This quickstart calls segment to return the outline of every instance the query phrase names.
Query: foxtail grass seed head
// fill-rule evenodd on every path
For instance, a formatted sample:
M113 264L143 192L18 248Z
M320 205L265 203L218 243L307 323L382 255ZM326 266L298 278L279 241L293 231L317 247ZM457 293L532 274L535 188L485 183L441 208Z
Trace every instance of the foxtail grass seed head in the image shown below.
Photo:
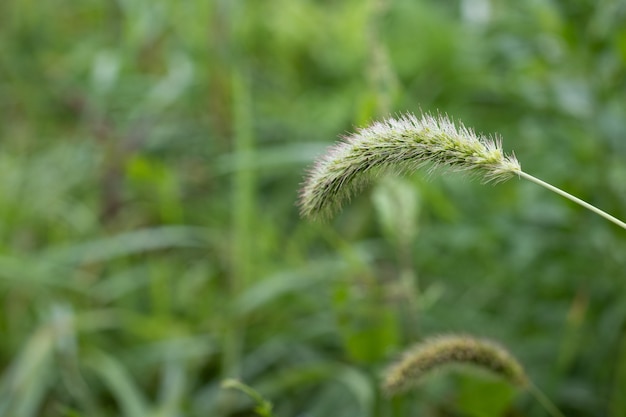
M300 193L299 207L303 216L314 217L327 217L340 208L342 203L350 199L354 192L367 183L373 173L381 173L387 171L398 173L411 172L429 163L434 168L441 166L457 171L464 171L480 175L486 182L492 181L496 182L503 181L521 172L520 164L513 155L508 156L503 153L499 138L493 139L477 134L471 129L459 123L455 125L447 116L423 114L419 119L411 113L397 118L391 118L362 129L351 135L344 137L342 141L330 148L328 152L317 160L307 175Z
M398 362L389 367L384 376L383 389L387 394L392 395L398 394L407 390L431 373L447 368L451 365L471 365L499 376L514 385L523 387L527 385L528 379L520 363L505 349L494 342L469 336L449 335L429 339L408 350Z

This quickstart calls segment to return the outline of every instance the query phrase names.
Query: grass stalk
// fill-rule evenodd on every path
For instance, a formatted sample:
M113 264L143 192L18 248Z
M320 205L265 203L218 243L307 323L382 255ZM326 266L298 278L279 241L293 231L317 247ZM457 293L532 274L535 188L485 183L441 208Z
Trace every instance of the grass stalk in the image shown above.
M233 389L241 392L245 394L255 402L255 406L254 410L259 417L273 417L273 413L272 411L273 407L272 403L264 398L258 391L236 379L227 379L222 382L221 386L225 389Z
M519 171L518 174L520 177L530 181L558 194L604 218L626 230L626 223L598 208L588 203L583 200L572 195L559 188L552 185L523 171Z
M229 279L229 290L231 299L235 300L249 282L252 273L251 264L251 240L253 239L251 223L254 216L254 178L248 164L244 162L241 169L235 172L232 181L232 196L233 200L232 227L233 231L231 251L231 271ZM235 152L239 157L248 161L252 151L252 137L249 131L248 92L246 79L240 71L236 71L233 75L234 127L234 146ZM225 329L223 360L223 377L237 377L240 371L241 353L245 331L238 321L234 308L228 306L228 325Z
M527 388L529 392L548 413L552 417L566 417L557 407L536 385L529 381L527 385Z
M228 20L228 29L225 34L229 46L225 65L229 70L228 81L231 103L230 113L232 124L229 129L233 152L236 156L238 169L234 171L231 180L231 224L228 293L223 331L223 345L221 363L222 378L231 378L240 376L244 342L246 333L245 328L236 312L235 303L239 295L251 281L252 273L253 222L255 218L255 196L256 182L251 166L254 156L254 136L252 132L252 124L250 83L245 58L238 53L239 45L235 35L240 16L239 9L247 6L234 4L222 0L217 3L222 9L223 17ZM227 392L222 397L220 411L228 415L236 403L236 397Z

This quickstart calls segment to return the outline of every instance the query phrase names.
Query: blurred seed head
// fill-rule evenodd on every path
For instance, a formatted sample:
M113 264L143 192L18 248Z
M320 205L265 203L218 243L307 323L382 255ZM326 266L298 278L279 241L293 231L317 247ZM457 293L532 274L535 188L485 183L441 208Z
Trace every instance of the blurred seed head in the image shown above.
M452 365L470 365L499 376L514 385L523 387L527 385L528 379L520 363L506 349L491 341L470 336L450 335L429 339L408 350L399 361L388 368L384 375L383 388L386 393L393 395L406 391L429 374L446 368Z

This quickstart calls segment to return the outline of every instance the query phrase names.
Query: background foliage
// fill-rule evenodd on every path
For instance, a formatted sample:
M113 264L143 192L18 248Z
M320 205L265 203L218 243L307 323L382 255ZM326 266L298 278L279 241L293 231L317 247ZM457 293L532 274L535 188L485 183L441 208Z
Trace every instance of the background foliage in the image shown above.
M404 398L389 400L379 394L379 373L403 348L429 334L463 331L499 340L519 357L533 378L568 416L626 416L626 237L621 229L530 184L515 180L496 186L484 186L456 175L383 179L359 196L329 225L300 220L294 204L305 167L341 134L385 115L424 110L444 112L483 132L501 132L506 150L514 149L525 170L588 200L620 218L626 218L626 48L625 3L621 1L399 0L331 0L199 1L136 0L40 1L2 0L0 8L0 416L251 416L253 406L244 396L218 388L221 379L237 376L274 402L276 416L542 416L543 411L524 393L482 376L437 378Z

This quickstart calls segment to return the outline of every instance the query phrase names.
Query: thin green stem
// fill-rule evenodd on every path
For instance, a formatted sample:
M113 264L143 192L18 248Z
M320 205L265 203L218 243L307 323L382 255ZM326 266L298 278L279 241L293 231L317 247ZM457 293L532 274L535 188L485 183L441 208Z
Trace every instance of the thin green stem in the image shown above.
M566 417L547 396L535 385L531 381L528 384L528 390L530 393L542 406L552 417Z
M267 400L257 391L251 387L243 383L238 380L232 378L222 381L222 388L226 388L238 390L249 396L250 398L254 400L256 404L255 411L260 417L273 417L272 409L273 407L271 403Z
M626 223L590 204L560 189L533 176L522 171L518 171L519 176L537 184L566 198L599 215L612 222L617 225L626 230Z

